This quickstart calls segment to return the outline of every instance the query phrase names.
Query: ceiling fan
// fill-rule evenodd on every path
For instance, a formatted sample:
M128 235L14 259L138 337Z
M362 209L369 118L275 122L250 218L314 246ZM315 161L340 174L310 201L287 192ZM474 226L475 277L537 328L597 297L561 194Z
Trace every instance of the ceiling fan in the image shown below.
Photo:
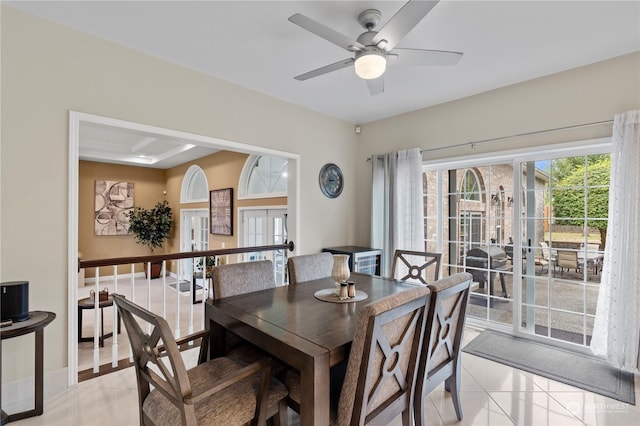
M371 95L384 92L384 74L387 63L398 65L454 65L458 63L463 54L459 52L419 49L408 49L395 47L432 9L440 1L409 0L379 31L375 30L381 18L381 12L375 9L368 9L359 14L358 21L366 30L355 40L318 22L299 13L288 17L290 21L340 47L355 54L353 58L348 58L294 77L297 80L302 81L348 67L353 65L358 76L366 81Z

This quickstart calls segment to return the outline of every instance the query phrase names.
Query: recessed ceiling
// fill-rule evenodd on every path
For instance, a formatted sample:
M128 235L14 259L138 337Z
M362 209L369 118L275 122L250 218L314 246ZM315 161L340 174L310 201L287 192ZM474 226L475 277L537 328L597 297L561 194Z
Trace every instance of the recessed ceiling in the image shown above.
M209 146L198 146L199 142L176 138L160 134L123 128L109 125L86 122L82 122L79 128L79 160L93 161L153 168L167 169L220 151Z
M361 124L457 99L640 50L640 1L441 1L400 43L398 47L459 51L465 54L456 66L389 67L385 74L385 92L371 96L365 82L356 76L351 67L304 81L294 80L294 76L351 57L349 53L288 21L289 16L300 13L355 39L363 30L357 20L359 12L372 7L382 12L381 27L404 5L405 1L49 1L2 2L5 4L113 42L351 123ZM138 147L144 145L145 135L131 135ZM164 141L168 152L177 147L170 141ZM95 146L86 148L95 152L101 145L97 136ZM160 158L165 154L143 153Z

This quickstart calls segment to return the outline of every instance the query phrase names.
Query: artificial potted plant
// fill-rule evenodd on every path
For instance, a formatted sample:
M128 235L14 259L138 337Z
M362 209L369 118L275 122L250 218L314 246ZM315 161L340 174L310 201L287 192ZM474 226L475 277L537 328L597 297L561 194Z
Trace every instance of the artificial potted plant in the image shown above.
M171 228L173 224L172 212L166 200L156 204L153 208L147 209L140 207L135 207L128 213L129 221L129 232L135 235L136 242L147 246L153 255L156 248L160 248L169 236ZM151 272L151 278L158 278L160 275L162 262L152 263ZM147 272L145 263L145 274Z

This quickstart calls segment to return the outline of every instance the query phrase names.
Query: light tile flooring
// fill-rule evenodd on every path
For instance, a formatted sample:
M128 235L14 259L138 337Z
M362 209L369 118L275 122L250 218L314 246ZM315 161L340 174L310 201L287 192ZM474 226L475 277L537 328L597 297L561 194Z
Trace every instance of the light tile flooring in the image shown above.
M640 426L640 408L566 385L510 367L464 353L461 395L464 418L458 423L450 397L442 388L434 390L425 400L429 425L447 425L451 424L470 425L555 425L559 426L580 425ZM128 369L83 382L68 389L61 394L45 402L44 414L40 416L12 423L12 425L138 425L136 382L133 368ZM467 328L464 340L469 341L479 333L476 329ZM636 400L640 401L640 377L636 375L635 386ZM299 425L298 416L290 411L290 425ZM194 351L188 351L185 356L189 363L195 362ZM401 425L399 417L391 425Z

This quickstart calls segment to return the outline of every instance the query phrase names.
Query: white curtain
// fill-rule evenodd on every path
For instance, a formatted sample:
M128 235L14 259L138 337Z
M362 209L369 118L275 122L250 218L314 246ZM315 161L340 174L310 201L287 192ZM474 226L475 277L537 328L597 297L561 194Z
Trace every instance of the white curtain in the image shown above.
M609 201L608 223L603 269L599 292L591 347L594 353L604 357L617 367L632 371L638 370L640 363L639 355L640 351L640 109L615 116L612 139L611 171Z
M391 262L395 249L425 251L424 240L423 195L422 180L422 156L419 148L414 148L381 155L373 155L372 160L372 213L371 246L383 250L381 272L383 276L389 276L391 271Z

